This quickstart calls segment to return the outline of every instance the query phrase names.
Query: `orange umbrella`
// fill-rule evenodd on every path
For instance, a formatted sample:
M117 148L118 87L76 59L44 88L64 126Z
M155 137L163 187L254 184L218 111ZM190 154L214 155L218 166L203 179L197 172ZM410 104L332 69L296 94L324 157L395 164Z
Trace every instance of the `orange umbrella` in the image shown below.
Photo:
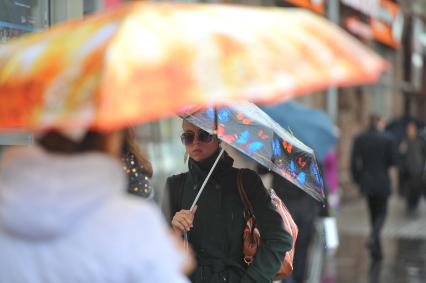
M48 30L12 41L0 47L0 128L25 128L33 130L75 128L92 128L100 130L110 130L136 123L160 118L174 113L187 104L221 104L244 100L272 103L312 91L334 86L374 82L385 67L385 62L337 27L312 13L295 9L267 8L258 8L205 4L131 3L112 11L59 25Z

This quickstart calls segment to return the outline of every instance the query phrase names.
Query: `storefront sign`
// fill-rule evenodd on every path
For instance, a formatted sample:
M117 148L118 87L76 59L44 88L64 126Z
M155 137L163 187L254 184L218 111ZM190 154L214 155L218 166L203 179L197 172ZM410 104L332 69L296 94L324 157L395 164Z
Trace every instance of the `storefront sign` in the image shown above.
M398 5L390 1L386 0L382 0L376 17L370 19L370 24L374 38L378 41L394 48L399 48L402 34L403 24L403 16L400 10Z
M379 4L380 0L341 0L342 3L347 6L359 11L364 14L372 17L376 17L378 9L379 9Z
M394 48L399 48L402 34L403 22L403 16L398 5L388 0L342 0L342 3L355 9L368 16L368 21L364 23L357 17L349 17L344 20L345 27L354 33L359 35L367 39L371 38ZM370 32L365 31L365 25L369 25Z
M300 7L306 8L310 10L320 14L324 14L325 10L325 4L324 6L325 0L284 0L284 2L288 2L290 4Z

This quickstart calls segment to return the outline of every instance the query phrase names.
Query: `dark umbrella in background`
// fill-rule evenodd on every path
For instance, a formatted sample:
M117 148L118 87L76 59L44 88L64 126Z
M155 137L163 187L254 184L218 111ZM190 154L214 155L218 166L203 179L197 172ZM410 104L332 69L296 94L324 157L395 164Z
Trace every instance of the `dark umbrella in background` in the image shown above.
M294 136L310 147L314 149L316 155L319 161L323 162L327 153L336 145L338 136L336 127L328 115L324 112L315 109L309 108L299 103L293 102L288 102L269 106L262 106L261 109L277 122L280 126L294 134Z

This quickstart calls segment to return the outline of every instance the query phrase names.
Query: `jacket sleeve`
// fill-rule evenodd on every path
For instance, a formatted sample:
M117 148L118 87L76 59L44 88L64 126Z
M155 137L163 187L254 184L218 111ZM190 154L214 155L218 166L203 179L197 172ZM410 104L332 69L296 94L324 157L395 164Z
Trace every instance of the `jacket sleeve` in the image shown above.
M245 169L243 172L243 184L250 201L253 207L257 225L261 235L261 244L258 249L254 260L247 270L241 281L242 283L255 282L259 283L266 282L270 282L272 278L278 271L284 258L285 252L290 250L292 246L292 237L284 228L281 217L278 212L274 207L271 201L270 197L259 176L253 170Z

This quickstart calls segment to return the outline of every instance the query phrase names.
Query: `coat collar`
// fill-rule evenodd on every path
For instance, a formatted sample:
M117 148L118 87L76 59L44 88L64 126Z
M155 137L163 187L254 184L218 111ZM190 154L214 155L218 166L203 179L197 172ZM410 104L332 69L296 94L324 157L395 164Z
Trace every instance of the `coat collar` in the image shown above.
M207 159L200 162L198 162L190 158L188 162L189 174L196 183L204 181L204 180L219 154L220 150L217 151L217 152ZM232 168L234 160L228 155L225 150L219 161L210 178L217 179L216 177L221 175L225 172L228 171Z

